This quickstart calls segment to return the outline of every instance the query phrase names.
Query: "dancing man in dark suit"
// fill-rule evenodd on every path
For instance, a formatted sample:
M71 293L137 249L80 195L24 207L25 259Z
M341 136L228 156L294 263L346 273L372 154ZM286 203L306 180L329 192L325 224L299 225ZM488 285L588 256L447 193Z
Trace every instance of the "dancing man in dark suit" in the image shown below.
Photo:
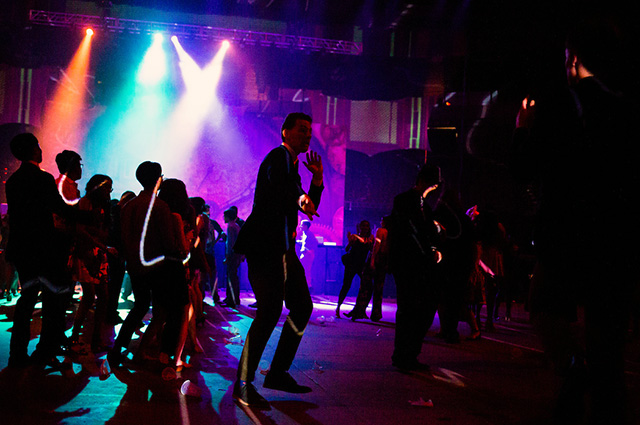
M311 117L302 113L291 113L286 117L281 129L282 145L272 150L264 159L259 169L252 212L241 229L233 250L246 256L249 277L258 305L256 316L249 330L240 360L233 396L236 401L242 405L265 409L269 409L269 403L256 390L252 384L255 372L267 343L280 317L284 300L289 311L269 372L265 378L263 387L297 393L311 392L309 387L299 385L288 373L311 314L313 307L303 268L295 252L295 232L300 210L311 219L316 213L323 188L323 168L320 156L312 151L307 153L304 164L313 176L308 194L302 189L297 156L308 151L311 138Z
M56 356L60 351L64 329L65 304L69 299L68 294L72 289L67 281L67 264L69 252L63 245L54 225L54 213L63 218L86 223L91 222L91 214L78 211L65 203L58 190L53 176L39 168L42 161L42 151L36 137L29 132L15 136L10 143L11 152L21 163L21 167L6 181L6 192L11 233L7 249L7 259L15 265L22 287L21 296L16 305L10 348L9 367L23 367L31 363L53 366L61 366ZM30 336L30 322L39 295L42 290L42 330L36 349L29 358L27 353Z
M435 265L442 258L436 247L441 229L435 222L432 211L426 200L427 195L438 187L441 180L439 167L427 164L420 169L414 188L395 197L391 216L392 224L389 234L391 269L397 286L397 303L396 328L392 361L394 366L403 371L423 370L429 367L418 360L424 338L434 319L437 307Z

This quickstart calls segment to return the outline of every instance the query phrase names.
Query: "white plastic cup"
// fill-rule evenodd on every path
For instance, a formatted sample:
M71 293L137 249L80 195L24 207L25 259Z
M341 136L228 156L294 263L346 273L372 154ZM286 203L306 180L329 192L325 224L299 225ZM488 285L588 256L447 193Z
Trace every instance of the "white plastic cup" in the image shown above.
M102 377L106 377L110 376L111 372L111 369L108 360L104 359L101 364L100 370L100 374Z
M196 397L200 397L202 392L200 388L189 380L186 380L182 385L180 390L183 395L187 396Z

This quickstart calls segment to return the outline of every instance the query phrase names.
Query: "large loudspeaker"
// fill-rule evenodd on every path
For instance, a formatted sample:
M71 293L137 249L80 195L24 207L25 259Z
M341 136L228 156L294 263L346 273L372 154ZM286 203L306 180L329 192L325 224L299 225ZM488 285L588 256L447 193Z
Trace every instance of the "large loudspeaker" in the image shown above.
M0 124L0 203L6 203L5 183L9 177L20 165L19 161L15 159L10 150L10 142L12 138L19 134L27 132L34 132L35 127L27 124L16 123Z
M456 128L428 128L427 133L429 151L436 154L451 156L458 155L458 132Z

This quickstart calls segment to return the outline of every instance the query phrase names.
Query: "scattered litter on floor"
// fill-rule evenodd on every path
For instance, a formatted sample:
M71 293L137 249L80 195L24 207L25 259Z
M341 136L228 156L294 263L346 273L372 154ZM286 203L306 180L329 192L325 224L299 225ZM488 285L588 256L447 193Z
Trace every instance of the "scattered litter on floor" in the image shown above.
M107 359L104 359L101 364L100 369L100 379L105 379L109 377L111 373L111 368Z
M201 397L202 390L195 384L189 380L185 380L180 389L180 391L183 395L187 396L196 397Z
M382 333L382 329L380 328L378 328L376 332L376 336L380 336Z
M236 335L236 336L229 338L224 338L223 341L225 344L230 345L243 345L243 341L240 335Z
M421 397L416 401L409 401L409 402L412 406L427 407L433 407L433 403L430 399L426 401Z
M312 368L315 372L319 374L324 373L323 366L321 365L316 361L314 361L314 364Z

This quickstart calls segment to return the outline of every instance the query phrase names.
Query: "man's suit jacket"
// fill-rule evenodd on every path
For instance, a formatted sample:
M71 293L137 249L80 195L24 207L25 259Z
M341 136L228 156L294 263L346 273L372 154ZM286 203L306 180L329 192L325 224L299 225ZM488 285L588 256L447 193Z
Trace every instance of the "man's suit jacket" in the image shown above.
M37 165L29 163L23 163L17 171L7 180L6 187L10 232L7 253L8 260L16 265L22 282L41 276L53 281L59 278L66 264L68 252L61 252L60 238L54 226L54 213L66 218L88 222L91 217L86 213L81 212L66 204L58 192L54 177L50 174L40 169Z
M421 194L415 188L395 196L391 218L391 224L389 232L390 262L392 270L420 267L428 267L435 264L435 259L432 248L436 245L438 232L433 220L433 213L429 206L425 203L421 209Z
M281 255L289 249L295 246L295 232L297 225L299 208L298 203L299 197L305 193L301 186L301 180L297 167L294 163L294 159L285 146L281 145L270 152L261 163L258 174L252 211L241 229L233 249L236 253L244 254L250 257L254 255ZM317 208L319 204L323 187L311 184L308 194Z

